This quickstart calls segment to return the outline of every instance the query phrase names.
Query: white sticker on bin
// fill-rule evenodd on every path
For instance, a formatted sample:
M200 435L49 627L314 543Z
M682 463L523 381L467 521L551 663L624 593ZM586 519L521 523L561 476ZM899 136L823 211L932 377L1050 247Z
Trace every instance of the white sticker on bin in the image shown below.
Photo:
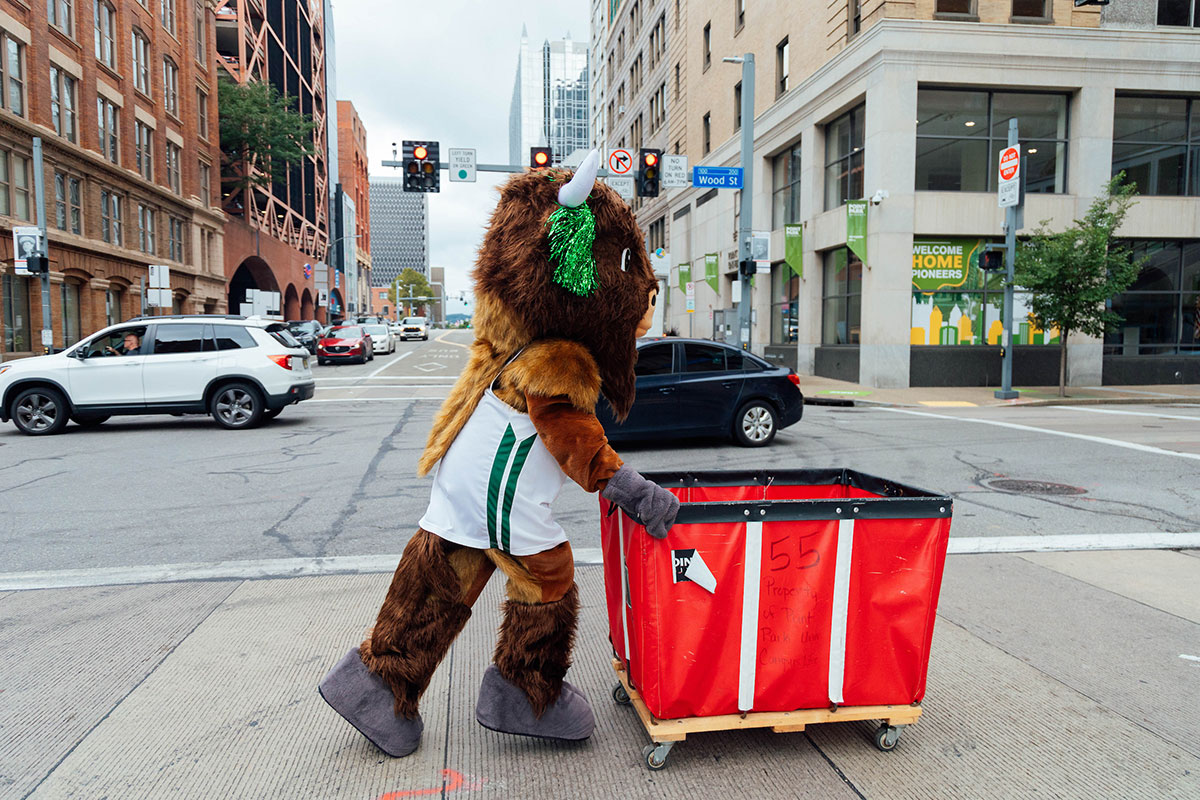
M828 696L831 702L840 705L844 703L843 694L846 643L849 597L849 584L853 545L854 519L843 519L839 521L835 562L829 659Z
M739 711L750 711L754 703L758 640L760 587L762 548L762 522L747 522L745 536L745 568L740 650L738 703Z

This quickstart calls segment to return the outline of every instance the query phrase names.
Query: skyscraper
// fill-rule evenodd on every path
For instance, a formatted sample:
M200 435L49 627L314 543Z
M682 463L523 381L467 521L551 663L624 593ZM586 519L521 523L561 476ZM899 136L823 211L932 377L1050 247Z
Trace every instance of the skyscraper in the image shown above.
M568 38L545 42L535 49L529 42L527 30L523 27L510 116L510 164L526 163L530 147L548 145L553 149L555 164L577 149L585 149L589 146L588 65L588 47L586 43L577 43Z
M371 280L373 286L388 286L404 269L411 268L424 275L429 276L427 194L403 191L403 178L371 177L370 182Z

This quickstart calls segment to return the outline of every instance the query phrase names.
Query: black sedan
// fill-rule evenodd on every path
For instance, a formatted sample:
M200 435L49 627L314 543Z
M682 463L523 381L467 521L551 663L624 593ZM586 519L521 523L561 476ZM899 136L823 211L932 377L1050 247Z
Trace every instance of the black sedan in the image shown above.
M323 327L320 323L314 320L306 321L289 321L287 324L289 332L311 353L315 355L317 351L317 346Z
M803 396L799 387L799 378L790 368L774 366L734 347L712 341L670 337L638 340L637 397L628 419L617 425L606 402L601 400L596 411L610 439L652 439L716 435L729 436L745 447L769 445L778 430L800 421L803 411Z

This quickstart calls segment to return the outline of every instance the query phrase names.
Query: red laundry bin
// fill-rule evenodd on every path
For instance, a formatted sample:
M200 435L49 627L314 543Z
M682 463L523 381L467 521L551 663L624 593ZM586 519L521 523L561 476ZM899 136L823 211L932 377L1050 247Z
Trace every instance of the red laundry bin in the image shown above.
M913 704L923 699L931 640L948 541L952 507L950 498L845 468L781 471L651 472L644 476L673 492L682 501L676 523L664 540L653 539L639 523L602 498L602 542L610 636L614 652L654 717L664 719L847 706Z

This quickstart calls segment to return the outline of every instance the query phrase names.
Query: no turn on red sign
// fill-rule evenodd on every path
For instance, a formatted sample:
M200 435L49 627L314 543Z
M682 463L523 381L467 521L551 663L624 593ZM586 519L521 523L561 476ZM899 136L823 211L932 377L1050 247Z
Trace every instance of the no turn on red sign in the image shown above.
M998 164L998 191L999 208L1004 208L1019 205L1020 165L1021 159L1020 144L1007 147L1001 151Z

